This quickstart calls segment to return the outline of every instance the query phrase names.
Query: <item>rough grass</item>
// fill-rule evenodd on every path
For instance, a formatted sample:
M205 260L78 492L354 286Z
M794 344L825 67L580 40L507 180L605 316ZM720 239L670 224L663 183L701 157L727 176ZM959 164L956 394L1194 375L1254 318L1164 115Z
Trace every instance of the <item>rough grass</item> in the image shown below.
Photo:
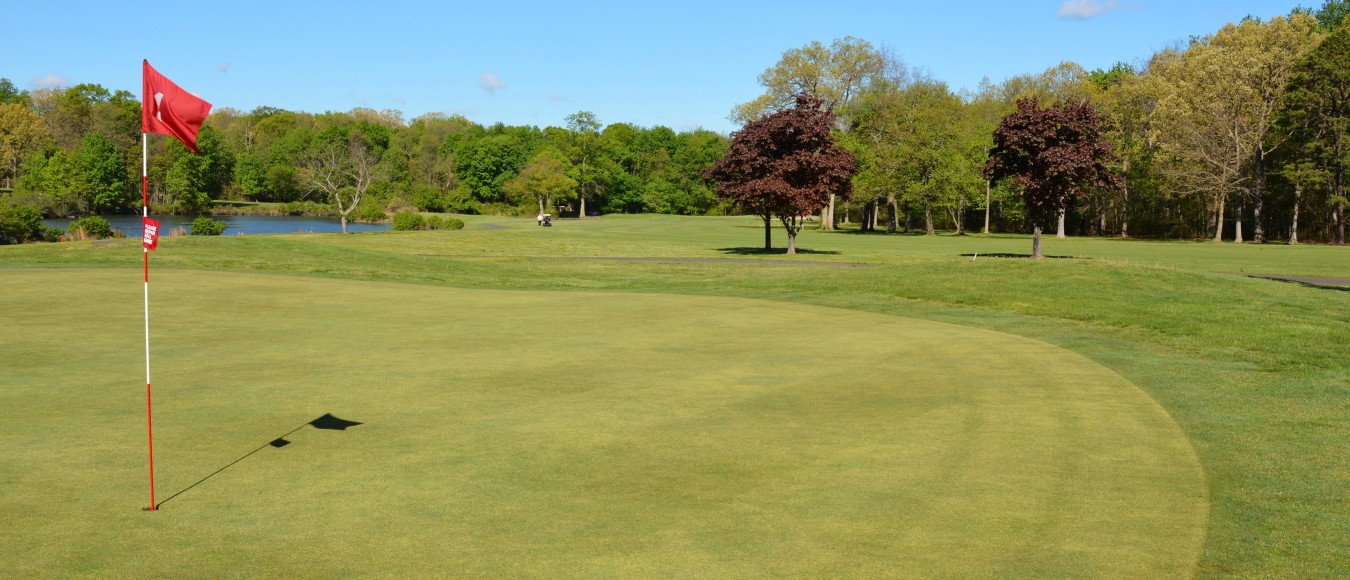
M584 257L784 258L757 253L762 233L752 219L634 217L560 222L553 228L536 228L531 220L472 218L463 232L163 239L153 267L269 272L361 280L399 280L438 287L743 296L852 310L810 327L783 316L756 334L777 340L833 327L876 340L874 326L899 316L949 322L1016 334L1067 348L1113 370L1160 402L1194 444L1207 480L1210 509L1203 550L1196 570L1203 575L1344 576L1350 569L1350 505L1344 491L1350 483L1350 375L1344 345L1350 343L1350 292L1230 275L1239 272L1350 278L1350 253L1343 248L1078 239L1046 240L1047 255L1076 257L1036 262L988 255L1029 253L1029 239L1012 236L935 237L805 233L798 246L810 251L797 260L867 263L869 267L848 269L735 263L621 262ZM133 292L138 289L140 252L133 241L0 248L0 283L25 268L110 267L125 274ZM793 358L802 376L829 381L862 377L881 362L848 349L828 349L821 359ZM941 369L954 382L971 371L954 363ZM554 303L553 313L578 308L566 293ZM138 300L131 301L122 315L139 316Z

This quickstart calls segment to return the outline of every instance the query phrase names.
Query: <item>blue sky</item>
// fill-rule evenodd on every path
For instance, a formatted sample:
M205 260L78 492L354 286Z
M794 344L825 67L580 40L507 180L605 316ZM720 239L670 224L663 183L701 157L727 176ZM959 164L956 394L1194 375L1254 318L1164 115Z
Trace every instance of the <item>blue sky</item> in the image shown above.
M343 3L270 1L129 3L48 1L9 3L0 57L0 75L23 89L88 82L139 93L142 57L179 85L216 105L247 111L262 105L309 112L344 111L357 107L401 110L408 119L427 112L458 113L482 124L562 125L567 114L593 111L601 122L729 132L736 127L726 118L732 107L763 92L755 79L788 49L852 35L890 48L908 63L957 89L976 87L983 76L997 82L1016 74L1040 72L1067 59L1091 69L1141 60L1171 43L1211 32L1248 14L1264 18L1287 14L1298 2L1267 0L1055 0L908 2L752 2L691 0L670 2L415 2L395 0L337 9Z

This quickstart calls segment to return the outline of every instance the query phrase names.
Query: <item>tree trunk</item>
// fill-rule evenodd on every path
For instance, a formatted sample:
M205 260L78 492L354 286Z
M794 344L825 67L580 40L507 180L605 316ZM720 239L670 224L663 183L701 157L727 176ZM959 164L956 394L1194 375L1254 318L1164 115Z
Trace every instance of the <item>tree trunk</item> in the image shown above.
M347 232L347 226L348 222L346 213L341 213L340 216L341 232L345 235Z
M770 252L771 248L772 217L761 216L764 222L765 229L764 236L764 250Z
M1301 202L1302 186L1296 183L1294 191L1295 202L1293 206L1292 220L1291 227L1291 231L1288 243L1292 245L1298 244L1298 240L1297 236L1298 228L1299 209Z
M1215 215L1214 206L1204 208L1200 217L1204 224L1204 237L1213 238L1215 227Z
M1235 236L1234 241L1237 243L1244 243L1242 218L1243 210L1243 201L1240 194L1235 204L1235 216L1234 220L1235 224Z
M830 199L830 214L829 218L831 231L838 229L839 225L839 219L836 211L838 208L837 201L837 197L835 194L831 194Z
M788 242L786 254L789 255L796 255L795 244L796 235L789 230L788 235Z
M1122 205L1120 223L1121 224L1120 237L1124 238L1128 238L1129 196L1128 181L1122 178L1123 190ZM1128 172L1128 162L1126 162L1126 172Z
M1336 244L1340 245L1345 245L1345 204L1343 201L1336 204L1335 215L1337 226Z
M1264 229L1262 223L1262 215L1264 196L1263 190L1264 180L1264 163L1263 154L1259 147L1256 151L1255 165L1254 202L1253 209L1254 213L1253 242L1259 244L1265 241Z
M1218 204L1214 216L1215 216L1214 223L1215 225L1213 242L1222 242L1222 237L1226 197L1221 196L1218 201Z
M1057 238L1062 239L1066 238L1065 226L1066 214L1066 208L1060 208L1058 214Z
M963 196L958 197L958 207L956 213L956 235L965 235L964 224L965 201Z
M586 187L585 183L586 175L586 147L583 145L583 152L581 160L581 173L578 182L578 190L579 210L578 219L585 218L585 207Z
M1042 259L1043 257L1041 249L1041 235L1042 231L1040 225L1034 226L1033 241L1033 253L1032 255L1033 259Z
M1107 222L1108 206L1107 202L1104 198L1100 207L1098 228L1097 229L1096 235L1101 236L1107 236Z
M1336 136L1334 178L1332 191L1335 197L1341 200L1335 203L1334 216L1337 229L1336 234L1336 244L1345 245L1345 203L1344 172L1345 174L1343 147L1341 136L1338 132Z
M925 199L925 221L926 227L925 231L926 235L935 235L935 229L933 223L931 202Z
M834 224L834 213L836 201L836 194L831 193L826 207L822 208L821 213L821 219L820 230L825 231L830 231L835 229Z
M990 180L986 180L986 207L984 217L984 223L982 233L987 234L990 232L991 194L991 187Z
M890 193L887 198L887 209L888 213L887 226L887 234L896 234L898 227L897 202L894 193Z

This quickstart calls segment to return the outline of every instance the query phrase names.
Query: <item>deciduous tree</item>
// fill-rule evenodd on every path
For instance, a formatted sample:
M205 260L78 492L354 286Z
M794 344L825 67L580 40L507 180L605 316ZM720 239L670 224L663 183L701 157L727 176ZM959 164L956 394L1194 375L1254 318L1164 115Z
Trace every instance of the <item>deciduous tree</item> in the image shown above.
M305 183L311 190L320 192L333 201L339 213L342 232L347 233L348 216L359 206L362 198L375 180L380 177L378 165L378 155L360 134L352 133L345 139L319 139L300 161Z
M566 117L569 142L568 147L572 157L575 179L578 184L579 218L586 218L586 197L593 195L600 185L600 174L596 169L596 158L600 148L600 123L592 112L582 111Z
M97 134L85 135L80 147L76 149L74 157L75 166L81 177L82 189L76 192L84 201L86 211L94 214L119 213L127 209L131 203L130 185L124 166L122 153L106 138Z
M25 160L44 145L50 138L49 130L40 117L28 107L15 103L0 103L0 175L4 180L5 187L13 187L14 182L20 174L20 168Z
M1296 65L1290 79L1285 109L1281 112L1282 124L1294 130L1296 138L1292 145L1298 149L1286 171L1291 176L1307 177L1313 174L1307 164L1313 163L1328 173L1336 243L1345 244L1346 158L1350 135L1350 65L1350 29L1340 27L1330 34L1323 42ZM1302 179L1294 182L1297 187L1308 180Z
M1088 187L1097 186L1108 187L1117 185L1118 176L1105 165L1114 159L1110 144L1098 128L1098 119L1094 109L1086 102L1058 104L1043 110L1035 97L1017 100L1017 110L1005 117L994 133L994 147L985 168L985 175L992 179L1009 178L1020 188L1034 229L1033 242L1033 258L1042 258L1040 239L1043 223L1074 200L1086 197Z
M1111 141L1119 162L1119 170L1122 177L1120 193L1118 200L1119 237L1129 237L1130 187L1132 164L1135 169L1145 166L1152 150L1148 140L1147 118L1150 99L1139 77L1129 65L1119 62L1107 70L1098 69L1091 72L1091 80L1100 90L1096 101L1102 118L1102 128ZM1105 192L1101 192L1099 234L1106 235L1108 206L1112 205L1106 198Z
M855 140L867 149L864 179L866 186L885 198L888 211L887 233L895 233L898 226L898 194L923 207L927 234L935 233L932 216L935 205L956 207L958 199L963 192L960 183L963 170L972 178L979 179L979 167L963 168L962 129L964 125L963 103L941 82L920 80L895 91L868 93L857 105L851 131Z
M818 41L785 52L777 63L759 75L758 81L767 91L760 97L735 107L729 118L740 125L772 113L795 106L797 94L806 94L817 99L821 107L841 114L846 123L853 100L866 86L886 76L888 67L897 70L905 68L899 59L887 59L887 55L865 40L849 36L833 41L828 48ZM834 229L834 199L830 199L823 213L820 226L824 230Z
M539 214L548 213L549 202L553 199L561 199L572 194L577 188L577 182L567 176L567 162L555 151L545 149L536 154L517 176L505 184L505 191L510 198L518 203L533 198L538 202Z
M1264 23L1250 17L1237 25L1228 24L1215 34L1195 41L1184 51L1161 53L1150 65L1149 75L1156 104L1151 121L1164 158L1162 167L1176 187L1208 197L1213 216L1215 242L1222 239L1227 201L1238 194L1235 239L1241 241L1242 200L1251 199L1260 238L1265 185L1265 158L1284 136L1272 131L1294 64L1321 39L1314 18L1298 12L1288 18L1278 17Z
M7 78L0 78L0 104L17 104L26 105L29 99L26 91L21 91Z
M823 109L820 99L801 93L796 106L747 123L743 129L734 134L726 155L706 171L705 175L716 183L718 195L737 203L761 217L765 226L765 250L771 249L771 219L777 217L785 228L788 238L787 254L796 254L795 242L803 216L820 209L829 201L831 195L848 195L852 189L851 179L855 170L853 155L836 144L832 131L836 118L830 109Z

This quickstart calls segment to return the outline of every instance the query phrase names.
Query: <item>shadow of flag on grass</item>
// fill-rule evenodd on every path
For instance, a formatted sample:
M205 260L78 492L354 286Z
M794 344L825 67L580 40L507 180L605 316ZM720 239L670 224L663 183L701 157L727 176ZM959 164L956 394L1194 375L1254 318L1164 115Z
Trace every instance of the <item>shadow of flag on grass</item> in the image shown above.
M345 420L329 414L324 415L306 424L319 429L345 431L347 428L363 424L359 422ZM268 444L273 447L280 448L290 444L290 441L284 438L304 427L303 425L282 436L275 439Z
M351 427L362 425L362 423L339 418L329 413L325 414L313 420L303 424L257 448L192 484L156 504L156 509L176 497L204 482L254 454L270 446L274 448L282 448L292 443L285 438L308 426L323 430L333 430L344 431Z

